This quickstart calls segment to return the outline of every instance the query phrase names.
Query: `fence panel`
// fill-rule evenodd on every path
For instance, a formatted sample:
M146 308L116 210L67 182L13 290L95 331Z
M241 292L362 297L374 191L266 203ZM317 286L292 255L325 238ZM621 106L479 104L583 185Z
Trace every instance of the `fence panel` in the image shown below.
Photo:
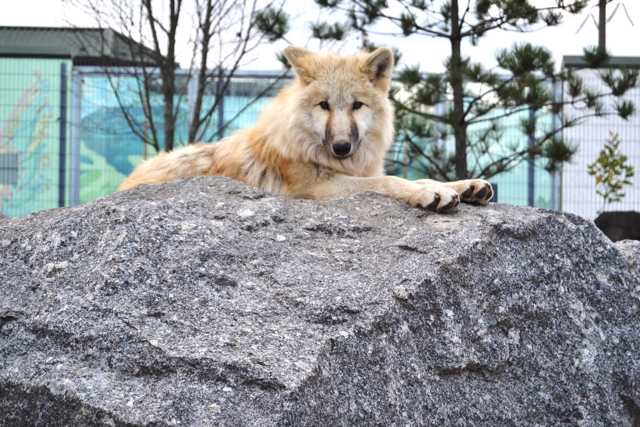
M603 118L591 118L587 119L579 125L565 130L564 137L578 149L571 162L563 167L562 180L562 210L592 219L596 217L600 211L629 210L640 210L640 136L640 114L637 112L627 120L614 116ZM633 179L634 185L625 188L625 198L620 202L605 206L601 197L596 194L596 188L595 179L587 174L587 165L595 161L608 138L610 130L619 133L621 140L620 150L629 157L629 163L636 167L636 175ZM608 90L600 78L598 70L580 70L576 72L583 80L585 85L593 89L595 93L606 93ZM624 98L633 102L638 110L640 106L640 88L635 88L628 92ZM563 113L570 117L579 114L569 105ZM611 110L615 101L611 99L603 99L607 110Z
M0 60L0 212L8 216L21 216L44 209L67 205L68 201L67 183L68 157L66 150L69 134L67 111L68 113L71 61L52 59L38 59L10 58Z
M162 97L158 90L152 94L151 107L154 111L155 123L149 123L144 115L136 81L129 70L110 69L109 78L101 68L79 66L72 69L72 64L66 60L0 58L0 212L9 216L21 216L44 209L87 202L111 193L139 162L156 154L155 149L141 141L140 132L147 136L156 129L162 146ZM490 180L498 186L499 202L565 210L592 218L603 205L595 193L595 182L586 172L586 165L595 159L610 130L618 130L622 138L622 148L640 173L640 122L637 115L627 122L614 118L588 120L582 125L565 131L565 137L579 148L574 161L565 167L561 178L544 170L544 161L524 162ZM254 124L264 106L289 79L278 73L251 72L239 74L233 78L218 109L213 113L208 127L199 137L199 141L210 142ZM195 85L181 72L179 86L185 90L175 98L179 116L176 132L176 145L187 143L188 123ZM502 131L501 144L508 146L528 144L519 124L526 112L503 119L500 123ZM640 209L640 185L628 189L624 202L613 205L608 209ZM215 89L208 88L202 107L205 111L215 103ZM542 132L558 119L549 115L538 117ZM407 168L395 172L413 179L422 177L417 169ZM124 107L140 131L134 132L121 112ZM640 107L640 89L635 89L628 97ZM599 85L599 79L595 75L584 77L590 85ZM469 133L483 132L480 125ZM452 140L440 142L452 148ZM114 94L114 86L118 89L119 101ZM491 150L502 150L498 145Z

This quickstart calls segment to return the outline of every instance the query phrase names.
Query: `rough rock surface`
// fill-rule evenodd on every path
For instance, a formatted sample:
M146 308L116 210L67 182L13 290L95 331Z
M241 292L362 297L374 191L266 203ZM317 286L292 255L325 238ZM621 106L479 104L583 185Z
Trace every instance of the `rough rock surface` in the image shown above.
M222 178L202 178L117 194L80 207L48 211L22 219L0 221L0 425L20 425L438 425L472 426L531 425L639 426L640 420L640 272L632 264L637 248L623 243L624 256L593 224L578 217L503 205L460 208L455 214L431 214L370 193L331 202L289 200L256 191Z
M640 241L636 240L623 240L615 243L615 245L620 251L627 260L628 265L632 272L637 273L640 277Z

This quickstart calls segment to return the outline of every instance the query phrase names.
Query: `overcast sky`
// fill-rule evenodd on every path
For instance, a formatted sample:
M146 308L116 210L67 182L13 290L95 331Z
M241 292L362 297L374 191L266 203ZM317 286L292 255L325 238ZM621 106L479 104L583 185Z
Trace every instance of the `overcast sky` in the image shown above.
M488 65L492 65L494 56L497 49L508 47L518 41L526 40L546 47L552 51L556 62L560 63L562 56L581 54L583 47L597 44L597 29L590 19L578 33L579 27L589 13L597 17L597 8L589 7L582 15L569 17L561 26L541 30L534 33L522 34L510 32L495 31L482 39L479 45L475 47L467 46L464 53ZM23 26L67 26L71 24L78 26L96 26L92 19L62 0L2 0L2 11L0 15L0 25ZM635 25L631 24L621 8L608 25L607 45L609 50L613 55L640 56L640 0L615 0L609 7L610 12L618 1L623 1ZM399 38L375 36L371 39L378 44L398 47L403 55L403 62L407 64L421 64L423 70L437 72L443 69L442 63L448 52L447 45L440 41L425 37ZM287 12L291 15L291 30L287 36L287 40L294 44L305 45L312 48L317 47L312 43L308 45L308 38L310 23L320 18L312 0L289 0ZM274 58L274 52L281 50L287 43L283 41L262 49L245 69L279 69L280 65ZM347 53L356 48L357 42L353 41L332 47Z

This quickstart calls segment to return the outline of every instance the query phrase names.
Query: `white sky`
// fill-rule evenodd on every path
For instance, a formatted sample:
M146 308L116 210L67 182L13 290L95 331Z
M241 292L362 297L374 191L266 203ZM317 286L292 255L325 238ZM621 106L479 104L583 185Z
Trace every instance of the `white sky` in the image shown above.
M463 53L489 66L495 63L493 59L497 49L506 48L518 41L526 40L545 47L553 52L555 60L559 64L563 55L572 55L581 54L583 47L597 44L597 30L594 23L590 21L577 33L579 26L590 12L597 18L597 8L589 7L581 15L568 17L563 24L557 27L543 29L533 33L521 34L510 32L494 31L482 39L479 45L475 47L467 46ZM63 0L1 0L0 25L25 26L95 26L95 21ZM403 38L374 36L370 39L379 44L397 47L402 51L404 64L421 64L423 70L437 72L443 69L442 63L449 50L445 42L422 36ZM607 42L609 51L614 55L633 56L640 56L640 0L624 0L628 10L635 25L631 25L621 7L608 26ZM308 43L311 22L319 19L319 13L312 0L288 0L287 10L291 17L291 30L287 36L287 40L294 44L315 48L318 44ZM288 42L282 41L262 48L259 53L244 69L257 69L268 70L281 69L273 54L285 47ZM332 49L348 52L357 48L357 42L353 41L332 46ZM609 7L609 12L614 9L616 2L623 0L615 0ZM187 60L181 60L183 66Z

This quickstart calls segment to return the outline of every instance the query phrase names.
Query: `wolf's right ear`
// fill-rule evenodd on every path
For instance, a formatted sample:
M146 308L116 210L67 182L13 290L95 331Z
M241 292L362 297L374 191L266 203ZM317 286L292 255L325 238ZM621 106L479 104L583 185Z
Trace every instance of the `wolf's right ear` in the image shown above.
M313 55L313 53L303 48L292 46L285 48L283 53L285 57L294 70L296 74L305 85L309 83L315 78L311 72L313 68L311 62Z

